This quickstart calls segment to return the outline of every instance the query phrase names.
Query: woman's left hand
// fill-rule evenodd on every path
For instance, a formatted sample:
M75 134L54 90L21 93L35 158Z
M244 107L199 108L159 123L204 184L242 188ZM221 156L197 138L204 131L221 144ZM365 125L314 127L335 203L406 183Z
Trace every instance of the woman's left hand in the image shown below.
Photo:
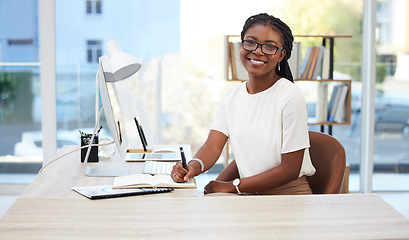
M213 180L215 181L211 181L205 186L204 190L204 194L217 193L236 193L236 190L232 183L232 181L221 181Z

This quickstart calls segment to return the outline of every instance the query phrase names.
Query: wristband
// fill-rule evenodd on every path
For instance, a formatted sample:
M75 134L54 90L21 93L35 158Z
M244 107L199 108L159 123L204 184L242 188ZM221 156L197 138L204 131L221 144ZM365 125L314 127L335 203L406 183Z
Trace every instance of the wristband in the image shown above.
M199 162L199 163L201 166L201 172L205 171L204 170L204 163L202 162L203 161L197 158L194 158L188 162L190 163L190 162L195 160L195 161Z

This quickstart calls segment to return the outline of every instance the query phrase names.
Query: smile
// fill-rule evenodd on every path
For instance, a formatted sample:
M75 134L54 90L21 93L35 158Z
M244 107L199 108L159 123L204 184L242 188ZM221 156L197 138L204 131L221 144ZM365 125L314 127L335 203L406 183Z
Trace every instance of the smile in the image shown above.
M267 63L263 61L250 58L249 61L256 64L265 64Z

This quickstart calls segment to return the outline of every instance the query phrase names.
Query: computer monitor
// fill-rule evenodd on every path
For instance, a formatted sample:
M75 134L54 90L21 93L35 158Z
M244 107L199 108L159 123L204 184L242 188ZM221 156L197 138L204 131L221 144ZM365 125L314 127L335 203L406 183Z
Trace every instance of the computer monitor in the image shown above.
M123 80L131 76L140 69L141 65L134 57L122 51L117 41L111 40L105 44L108 54L100 57L99 60L99 68L97 73L96 86L96 123L93 134L94 137L99 124L100 110L98 115L99 101L99 94L100 92L107 124L113 138L119 155L123 161L126 157L127 144L128 140L126 134L125 125L122 116L119 101L115 89L114 82ZM94 168L88 165L88 160L84 163L86 174L90 176L119 176L129 174L129 169L99 168ZM88 158L91 147L89 147L87 153L86 158Z
M123 120L123 116L121 113L121 109L119 104L119 100L117 95L113 80L113 75L109 68L109 62L103 61L106 56L102 56L99 65L99 85L102 103L107 124L116 146L120 157L123 160L125 160L126 152L128 145L128 141L125 128L125 124Z
M97 73L97 79L99 83L99 91L103 106L103 110L108 127L114 141L119 157L123 160L125 160L128 141L119 103L114 84L114 76L110 68L109 61L103 61L109 57L105 56L101 56L99 63L99 69ZM88 176L123 176L129 174L129 170L125 168L111 168L91 167L86 160L85 163L85 174Z

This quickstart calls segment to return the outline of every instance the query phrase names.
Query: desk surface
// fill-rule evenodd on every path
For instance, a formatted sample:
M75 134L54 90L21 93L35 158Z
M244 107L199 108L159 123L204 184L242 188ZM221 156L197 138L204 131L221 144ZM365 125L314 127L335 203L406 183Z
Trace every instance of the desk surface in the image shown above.
M112 178L89 178L80 173L76 162L67 157L45 169L18 199L0 221L0 239L162 239L292 239L409 239L409 220L403 216L375 194L306 195L298 196L198 196L196 191L177 189L171 193L98 200L89 200L72 191L71 186L86 186L112 183ZM134 164L130 165L134 172L143 164Z
M71 190L71 187L107 185L112 185L115 177L86 177L83 165L80 162L80 152L78 151L57 160L46 167L20 196L20 198L31 197L41 198L48 197L60 197L73 199L84 198L84 197ZM93 167L102 168L116 167L119 168L126 168L130 170L130 174L135 173L142 173L144 165L144 162L125 162L114 156L113 158L99 161L99 163L90 163L89 165ZM179 190L172 193L172 196L197 196L197 191L190 189L177 189ZM77 146L64 146L57 155L58 157L78 148ZM187 159L191 158L191 151L189 145L183 145ZM159 195L167 194L165 192Z

